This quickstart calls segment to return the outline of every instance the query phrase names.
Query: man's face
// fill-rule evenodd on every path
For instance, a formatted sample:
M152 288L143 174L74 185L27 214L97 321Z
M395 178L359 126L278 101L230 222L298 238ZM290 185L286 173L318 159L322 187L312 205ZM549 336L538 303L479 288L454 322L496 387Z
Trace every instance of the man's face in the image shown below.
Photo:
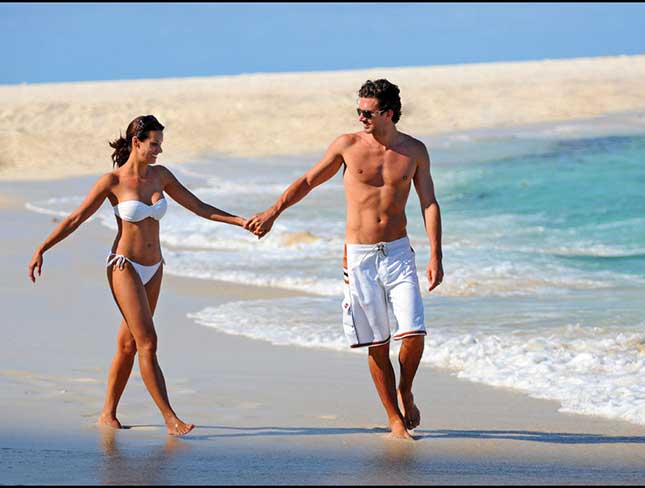
M380 112L379 103L376 98L359 98L358 107L360 111L358 118L363 125L364 132L370 134L384 126L390 118L389 115L390 111Z

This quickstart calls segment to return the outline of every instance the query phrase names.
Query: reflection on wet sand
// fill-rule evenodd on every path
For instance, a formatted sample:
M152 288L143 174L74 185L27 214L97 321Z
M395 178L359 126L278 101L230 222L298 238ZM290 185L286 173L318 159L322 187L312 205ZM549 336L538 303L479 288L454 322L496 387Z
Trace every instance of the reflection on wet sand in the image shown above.
M100 442L104 455L99 469L100 473L101 484L109 485L116 484L140 484L163 485L172 484L174 477L174 464L175 455L181 452L185 453L191 449L186 442L179 438L168 435L162 445L158 445L145 450L126 448L120 448L119 436L127 435L128 429L117 429L99 426ZM126 444L124 440L121 444Z

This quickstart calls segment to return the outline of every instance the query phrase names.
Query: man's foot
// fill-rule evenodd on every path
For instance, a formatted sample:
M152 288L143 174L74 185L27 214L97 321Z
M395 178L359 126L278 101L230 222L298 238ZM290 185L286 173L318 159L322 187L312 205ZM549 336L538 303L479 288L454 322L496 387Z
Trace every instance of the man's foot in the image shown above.
M102 413L97 422L97 425L106 426L117 429L121 429L123 427L115 416L109 413Z
M400 390L397 390L397 394L401 411L403 415L406 428L412 430L419 426L420 422L420 412L417 406L415 405L413 395L411 392L407 394L402 394Z
M166 423L169 435L176 436L183 436L195 428L194 424L187 424L175 417Z
M397 439L414 440L414 439L407 431L402 419L398 418L390 421L390 428L391 432L390 437L397 438Z

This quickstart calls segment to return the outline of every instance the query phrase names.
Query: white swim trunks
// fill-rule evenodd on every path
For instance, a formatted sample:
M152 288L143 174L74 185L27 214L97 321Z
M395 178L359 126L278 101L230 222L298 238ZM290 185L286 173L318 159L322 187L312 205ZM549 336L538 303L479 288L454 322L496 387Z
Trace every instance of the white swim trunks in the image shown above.
M345 244L344 274L343 325L345 334L351 347L377 346L387 344L392 336L395 340L414 335L426 335L423 306L415 262L415 256L407 236L391 242L365 245L361 244Z

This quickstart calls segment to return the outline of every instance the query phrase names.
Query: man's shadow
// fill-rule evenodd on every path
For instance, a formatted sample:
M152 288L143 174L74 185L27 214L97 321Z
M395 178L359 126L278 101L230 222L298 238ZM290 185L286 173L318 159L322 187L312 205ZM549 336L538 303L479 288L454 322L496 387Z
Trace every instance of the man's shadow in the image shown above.
M557 444L645 444L645 436L610 436L599 434L547 432L520 430L459 430L439 429L435 430L417 429L411 433L416 440L469 439L487 439L535 442ZM382 427L365 428L343 427L288 427L270 426L242 427L215 425L199 425L184 438L188 440L205 441L210 439L252 437L258 438L265 437L321 436L336 435L380 434L385 435L389 434L389 429ZM201 433L209 430L224 431L215 433Z
M524 441L559 444L645 444L645 436L610 436L599 434L569 433L548 432L517 430L415 430L415 438L420 439L487 439Z

